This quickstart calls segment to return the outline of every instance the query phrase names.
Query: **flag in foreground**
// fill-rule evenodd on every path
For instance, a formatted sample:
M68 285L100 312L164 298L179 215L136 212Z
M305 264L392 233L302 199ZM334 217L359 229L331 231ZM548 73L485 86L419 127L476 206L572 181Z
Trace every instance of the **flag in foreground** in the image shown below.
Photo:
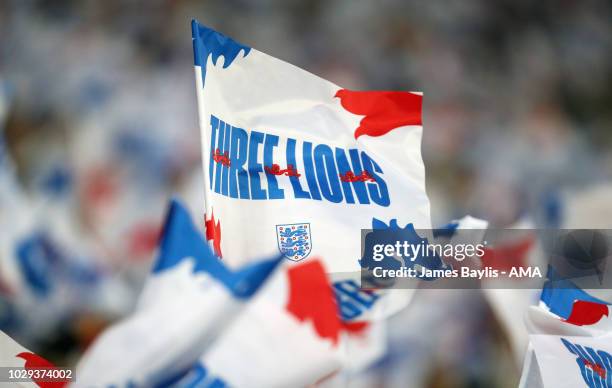
M320 256L335 280L344 280L352 276L358 279L360 269L358 261L361 255L360 229L370 229L375 218L389 224L393 218L401 225L412 224L415 228L430 229L429 203L425 190L425 173L420 151L422 131L422 93L388 91L354 91L345 89L296 67L248 47L194 21L192 25L196 80L205 179L206 233L216 252L232 265L280 251L287 260L297 262Z
M132 385L139 386L153 386L190 367L219 334L235 319L279 264L280 258L250 263L238 270L230 270L213 254L203 236L198 232L185 208L178 201L172 201L160 245L159 256L154 266L152 274L144 289L135 312L129 317L105 331L85 354L77 366L78 386Z
M317 258L308 262L279 270L236 320L225 330L211 347L205 350L197 363L185 373L177 376L173 382L180 386L282 387L310 386L339 371L345 364L345 354L341 345L351 336L362 335L363 326L345 326L339 319L336 302L323 266Z

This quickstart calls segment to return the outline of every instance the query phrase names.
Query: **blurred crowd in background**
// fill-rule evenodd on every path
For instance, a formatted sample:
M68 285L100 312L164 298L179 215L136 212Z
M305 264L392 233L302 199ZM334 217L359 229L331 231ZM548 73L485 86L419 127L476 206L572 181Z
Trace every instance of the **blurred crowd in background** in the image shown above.
M425 96L423 153L434 226L468 213L490 221L492 226L507 227L528 214L540 228L563 225L563 194L601 185L612 178L612 3L604 1L475 1L404 1L246 0L60 1L8 0L0 2L0 113L3 143L0 153L0 254L19 256L18 264L0 268L0 329L60 365L72 363L102 328L130 310L151 262L167 200L174 192L182 195L204 221L200 196L201 165L190 25L193 18L259 50L303 68L349 89L385 89L423 91ZM415 305L409 319L421 318L422 340L405 343L399 340L390 344L388 355L374 367L368 383L391 387L418 373L425 386L516 386L520 369L510 353L502 331L477 290L465 290L441 304ZM13 247L18 235L30 236L26 243ZM401 319L390 328L402 332Z

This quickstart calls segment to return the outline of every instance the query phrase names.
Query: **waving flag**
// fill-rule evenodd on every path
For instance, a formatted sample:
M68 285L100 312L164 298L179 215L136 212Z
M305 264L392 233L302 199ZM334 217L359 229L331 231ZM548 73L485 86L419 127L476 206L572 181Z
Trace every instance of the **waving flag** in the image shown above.
M610 303L593 296L569 280L559 278L554 269L550 266L548 274L548 279L544 285L539 306L531 311L527 321L531 326L534 333L548 334L544 322L548 321L543 317L554 317L547 320L556 320L575 327L574 330L595 334L612 333L612 317L610 317ZM549 314L535 312L539 309Z
M21 334L42 338L50 332L56 330L61 321L75 312L85 308L92 311L115 314L126 310L129 303L126 297L126 286L118 279L111 277L92 253L93 249L81 234L72 235L69 221L63 218L58 208L30 197L18 183L16 177L0 161L0 213L4 214L0 219L0 229L4 230L0 235L0 292L11 305L13 318L21 323L13 328ZM0 311L0 322L5 318Z
M575 367L567 370L574 370L573 374L564 373L556 377L550 374L552 367L557 368L563 361L558 360L560 352L558 342L562 336L571 336L582 341L612 344L612 322L609 303L593 296L569 280L560 278L551 266L547 275L547 280L542 291L540 305L529 307L525 319L525 323L530 334L529 339L530 343L524 363L521 386L530 388L548 386L563 386L553 384L564 379L566 385L576 381ZM584 353L585 348L562 339L565 349L583 358L578 361L583 381L590 387L612 387L612 376L605 370L605 375L601 375L602 369L595 366L612 366L605 355L603 365L591 359L592 349Z
M388 224L394 218L402 225L411 224L418 229L430 229L429 203L424 186L424 168L420 152L422 131L421 116L422 97L421 93L380 91L372 92L347 90L296 67L253 49L194 21L192 25L196 80L204 165L207 238L225 261L236 264L280 250L287 260L297 262L320 256L334 280L343 281L352 276L359 280L360 229L370 229L374 218Z
M9 85L0 81L0 215L0 286L1 304L7 308L0 309L0 326L22 336L41 339L52 333L63 320L86 307L88 311L115 314L124 311L130 303L126 295L126 286L118 279L109 277L100 262L96 262L93 250L81 228L76 226L74 209L70 209L68 202L42 194L45 189L28 191L24 189L17 178L15 165L5 145L3 129L5 116L10 110L11 94ZM46 176L40 186L51 186L60 191L65 177L61 174Z
M350 350L370 350L355 348L353 340L370 337L368 324L344 324L338 317L336 300L323 266L317 258L308 262L285 268L277 272L264 288L239 317L202 356L199 361L186 371L178 374L164 383L185 386L283 387L290 386L309 386L353 365L355 355L348 353L347 345L353 345ZM240 370L236 371L236 365L240 365Z
M215 257L202 236L197 230L185 208L178 201L172 201L165 225L157 261L134 314L103 333L81 359L77 371L79 385L135 384L139 386L152 386L191 366L218 335L242 310L280 262L280 258L252 263L236 271L231 270Z
M212 381L234 387L270 387L309 386L339 370L342 365L341 343L347 330L339 319L333 293L322 264L316 259L278 272L264 289L210 349L204 353L199 362L183 377L180 385L199 386L210 386L203 383ZM196 372L204 369L206 374ZM240 370L236 371L236 365L240 365Z

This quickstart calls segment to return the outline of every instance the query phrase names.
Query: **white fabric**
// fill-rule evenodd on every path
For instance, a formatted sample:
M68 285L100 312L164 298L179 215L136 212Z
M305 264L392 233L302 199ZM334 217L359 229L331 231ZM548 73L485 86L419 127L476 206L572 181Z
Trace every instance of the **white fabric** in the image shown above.
M422 125L401 126L379 137L363 135L355 139L355 132L364 116L351 113L342 107L340 98L334 96L342 88L330 82L252 48L246 56L243 49L226 68L227 57L220 55L213 64L214 54L205 58L205 82L202 78L203 68L195 66L196 82L202 141L202 154L205 182L204 195L207 215L220 222L221 238L220 245L224 260L232 265L277 252L279 248L276 230L277 225L309 223L312 237L312 250L306 259L320 257L335 281L350 277L359 278L359 260L361 256L360 229L371 229L373 217L388 223L392 219L398 219L398 225L414 224L415 228L430 229L429 201L425 191L425 173L421 155ZM234 198L216 192L210 180L211 168L218 167L216 162L211 163L211 153L215 152L218 142L211 144L211 136L218 136L219 132L213 133L211 115L218 118L229 125L243 129L251 139L255 131L271 136L278 136L278 145L274 147L272 161L284 170L291 163L287 157L288 139L295 139L296 163L301 187L310 193L303 153L303 142L311 142L314 150L319 144L338 152L345 152L351 166L348 150L353 149L366 153L380 168L379 178L385 182L390 200L388 207L374 203L360 204L354 191L355 203L347 204L343 190L343 202L297 198L289 177L282 175L276 176L278 187L284 191L284 198L259 200ZM262 189L269 193L268 174L262 169L265 165L264 144L260 144L257 151L258 174ZM405 305L403 301L399 303L386 303L385 310L389 313ZM346 172L328 168L333 179ZM375 190L374 183L368 183L370 200ZM216 170L212 170L212 178L216 181Z
M293 271L296 277L304 275L305 265L314 265L315 261L278 271L248 306L238 319L233 322L201 359L210 379L218 379L233 387L271 387L308 386L340 370L346 360L343 356L347 356L340 344L342 333L337 331L338 336L335 341L328 335L319 333L326 327L334 326L341 331L339 318L333 307L326 316L318 315L304 319L295 316L287 307L290 299L290 280L287 271ZM292 295L310 308L316 308L319 304L331 306L335 305L334 298L322 266L317 276L327 285L317 282L311 287L299 290L299 295ZM329 293L321 294L321 287L328 287Z
M167 374L187 368L236 315L244 304L232 297L227 289L205 273L200 272L193 274L193 260L184 260L174 268L162 272L151 279L144 291L137 309L133 315L106 330L86 352L77 366L78 386L134 383L140 386L148 386L163 379Z
M553 335L530 335L530 349L533 353L528 356L526 361L530 361L521 380L521 387L530 388L544 387L549 388L601 387L606 388L612 387L612 336L586 337L557 336Z

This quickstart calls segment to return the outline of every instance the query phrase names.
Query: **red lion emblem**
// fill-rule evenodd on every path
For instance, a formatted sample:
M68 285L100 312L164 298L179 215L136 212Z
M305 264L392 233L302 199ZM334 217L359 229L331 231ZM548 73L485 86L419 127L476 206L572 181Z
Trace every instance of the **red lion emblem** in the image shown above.
M355 139L362 135L366 135L376 137L384 135L394 129L400 127L408 125L422 125L422 95L407 92L391 91L353 91L345 89L339 89L334 97L339 97L342 107L353 114L366 116L360 122L359 126L355 131L354 135Z

